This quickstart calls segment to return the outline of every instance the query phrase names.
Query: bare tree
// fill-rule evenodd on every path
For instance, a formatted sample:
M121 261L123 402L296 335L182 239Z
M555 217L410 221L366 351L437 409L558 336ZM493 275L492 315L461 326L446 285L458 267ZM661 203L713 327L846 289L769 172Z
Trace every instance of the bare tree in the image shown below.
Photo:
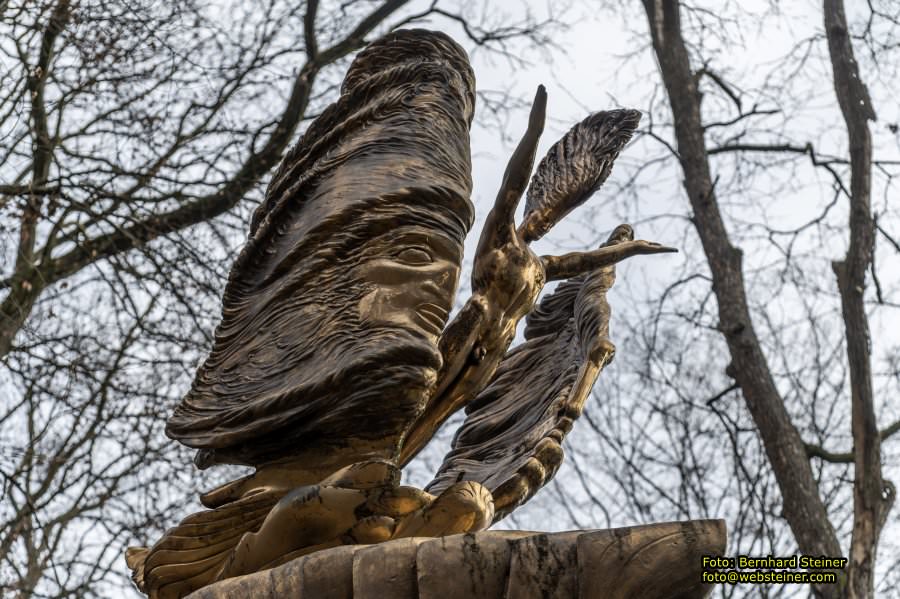
M145 542L183 515L197 485L188 468L189 458L162 435L162 424L207 350L227 270L245 236L249 213L261 196L266 177L304 125L333 98L349 58L375 36L398 27L427 22L457 29L472 47L502 54L515 64L519 47L549 44L558 21L527 14L515 22L480 5L394 0L346 2L253 2L51 0L0 3L0 201L4 271L0 289L0 352L5 366L0 383L0 473L4 500L0 506L0 594L55 597L120 595L129 584L122 555L126 545Z
M643 138L619 160L617 209L645 235L680 247L684 261L658 285L624 272L613 298L613 337L622 351L604 374L558 480L534 504L542 528L551 509L556 526L596 527L664 519L728 516L731 551L755 554L796 552L850 556L852 563L840 585L813 588L818 596L866 596L900 583L890 577L900 558L884 550L894 489L887 479L900 461L889 440L900 428L900 410L888 401L900 391L900 351L886 327L900 305L898 209L889 201L900 166L887 152L900 142L896 123L871 120L877 107L883 113L898 73L897 7L885 0L854 6L849 26L839 0L826 1L815 31L799 35L782 61L730 60L748 32L787 23L793 4L754 14L735 2L720 8L670 0L614 7L630 23L648 22L635 39L657 59L661 93L650 95ZM153 538L185 512L198 483L184 466L190 459L160 433L162 423L209 346L224 278L269 172L301 128L334 96L342 69L357 48L382 31L428 20L444 24L477 48L501 53L514 64L521 42L547 47L557 23L525 16L518 22L470 3L345 2L179 3L56 0L0 4L0 206L4 271L0 287L0 352L4 357L0 411L0 590L21 596L116 595L127 585L121 547ZM722 596L798 594L805 588L737 586L717 589ZM503 118L509 98L480 91L489 116ZM530 527L529 514L515 515L509 525ZM668 203L649 209L646 197L656 194ZM622 58L624 74L641 50Z
M637 224L666 231L652 236L681 247L684 263L662 286L628 288L640 299L613 315L613 338L623 349L588 409L587 420L598 436L577 448L570 481L584 493L559 494L578 525L588 512L613 520L728 516L732 551L758 555L790 553L849 557L838 585L815 585L810 592L823 597L872 597L876 591L876 554L891 568L898 556L876 552L896 492L882 468L897 468L897 456L881 448L900 428L897 411L888 400L898 388L896 336L879 324L896 318L898 279L884 262L896 264L898 211L889 201L900 164L890 153L897 124L882 125L879 144L873 144L870 128L876 114L865 83L871 77L881 98L891 98L889 84L897 69L897 6L873 1L857 9L854 28L848 25L841 0L826 0L818 13L819 30L796 40L784 58L766 64L745 53L742 40L753 32L782 25L792 18L773 6L762 14L732 3L717 8L674 0L643 0L648 28L634 32L640 44L650 43L664 92L651 97L641 155L622 184L618 206ZM648 199L682 180L686 197L647 209ZM784 595L798 589L779 587L719 588L720 594ZM589 471L599 450L606 473L601 477ZM806 109L828 92L829 103L818 102L814 121ZM875 264L876 241L890 254ZM864 53L863 69L853 51ZM679 174L665 170L674 161Z

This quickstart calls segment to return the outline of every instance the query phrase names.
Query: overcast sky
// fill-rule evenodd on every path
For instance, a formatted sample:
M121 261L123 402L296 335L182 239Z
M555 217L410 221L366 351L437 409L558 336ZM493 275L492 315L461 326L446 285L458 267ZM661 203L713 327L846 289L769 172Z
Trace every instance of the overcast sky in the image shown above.
M550 6L568 26L552 36L559 48L529 48L517 43L511 47L525 65L474 47L458 27L440 18L421 25L446 31L469 50L480 91L504 91L521 101L530 102L538 84L545 84L548 94L548 119L538 151L538 159L573 125L594 111L625 107L646 111L652 102L663 102L658 86L659 76L646 33L646 19L639 1L535 0L461 2L463 6L487 5L498 21L516 22L527 5L538 19L545 17ZM700 250L691 231L682 234L687 204L680 173L672 161L655 171L636 203L616 202L616 190L632 167L664 154L664 146L646 136L637 138L623 152L606 186L585 205L572 213L545 238L533 246L538 253L558 253L595 248L618 223L634 224L637 236L681 248L682 254L632 258L619 266L617 283L608 296L612 308L611 337L622 357L630 348L620 343L623 312L635 301L655 297ZM719 57L715 67L726 70L739 89L752 89L769 78L782 76L776 64L800 40L821 32L821 3L804 0L791 2L710 0L698 3L718 12L746 11L746 19L729 24L726 43L712 35L703 41L705 53ZM777 116L766 122L768 132L811 141L826 152L841 155L846 152L846 132L836 105L824 41L820 40L791 93L793 100L782 105L791 117ZM491 207L507 161L526 126L528 109L511 110L502 135L484 119L476 120L471 134L476 222L467 240L466 266L461 279L459 303L467 297L471 260L484 219ZM755 219L787 226L803 221L831 192L832 180L820 171L805 169L799 181L791 181L793 193L781 195L783 181L757 182L751 194L765 213L758 217L732 205L724 206L731 216L740 215L742 227L751 229ZM872 69L870 57L857 53L880 120L871 125L879 158L900 161L900 138L887 127L900 121L895 71ZM424 486L438 467L461 415L455 416L441 432L437 443L413 462L405 475L405 482ZM540 496L500 527L531 526L547 530L571 528L571 520L549 513ZM872 321L873 343L877 354L900 344L897 310L886 311ZM587 511L581 523L586 527L622 526L636 523L612 508L609 521ZM884 253L880 268L895 275L882 279L889 291L898 287L900 268L897 254ZM900 508L895 507L881 547L883 552L895 552ZM745 271L776 259L770 249L746 256ZM885 447L891 466L885 476L899 480L897 440ZM845 253L842 241L818 258L823 269ZM766 27L755 27L753 13L780 10L779 18L766 20ZM861 0L845 0L851 22L867 4ZM567 442L582 443L590 433L580 421ZM876 188L873 201L876 210L887 209L888 198L881 187ZM429 1L415 0L402 14L412 14L427 8ZM558 481L573 477L570 460L559 470ZM881 394L877 401L886 404L896 399ZM597 462L581 464L586 468L599 465L602 455L595 455ZM847 212L843 206L835 210L841 220ZM746 98L764 104L774 98ZM791 319L789 303L781 317ZM597 388L602 390L605 378L602 373ZM849 441L834 450L849 450ZM619 357L611 368L622 368Z
M595 2L574 2L563 17L571 26L554 38L564 52L550 50L546 55L532 50L522 54L531 65L513 70L506 59L477 50L471 54L479 89L507 89L513 96L530 101L538 84L546 85L548 93L548 120L538 153L539 158L567 129L593 111L627 106L647 110L660 76L646 36L646 19L638 1L624 3L620 11L594 8ZM686 211L687 199L681 187L681 173L670 165L640 199L640 209L624 209L610 201L622 169L614 169L607 186L536 245L539 253L557 253L596 246L619 222L635 222L637 236L679 247L683 241L664 214ZM778 61L801 40L822 32L821 2L778 3L780 17L755 30L751 21L734 24L733 44L723 45L713 39L704 42L705 50L720 57L719 68L728 69L739 89L751 89L769 78L780 77ZM842 156L846 151L846 132L835 98L825 42L819 41L804 68L806 79L791 88L795 104L784 103L791 119L777 116L767 124L777 133L811 141L822 151ZM506 161L527 123L527 108L513 111L505 132L513 141L502 141L496 131L476 123L472 133L474 196L478 220L468 240L467 260L471 260L478 233L496 194ZM801 181L791 181L796 193L785 196L763 187L757 190L767 221L787 227L808 219L821 198L830 197L832 183L827 174L807 168ZM900 120L900 111L891 69L872 69L870 57L857 53L880 119L871 125L878 155L883 160L900 160L900 145L887 126ZM630 289L667 285L684 256L637 257L620 265L617 284L608 296L612 307L611 338L616 343L617 311L631 300ZM443 429L438 446L414 463L406 476L414 484L425 484L436 467L460 416ZM896 310L888 310L871 321L876 353L897 346L900 337ZM500 526L538 522L543 529L567 528L565 519L546 514L547 504L536 501L517 512L517 520ZM623 152L619 163L637 163L660 154L660 144L646 138L636 140ZM890 540L899 525L896 510L883 536L880 558L896 554L897 546ZM882 252L882 269L894 274L884 283L896 289L900 266L897 255ZM845 253L844 241L819 257L825 267ZM749 13L773 10L770 2L739 2L740 8ZM887 209L887 197L877 181L873 200L876 210ZM773 258L763 252L745 258L745 270ZM848 17L852 23L865 3L847 2ZM535 1L527 3L537 15L544 14L546 3ZM439 27L462 41L459 30L436 21ZM707 2L710 8L735 7L735 3ZM897 467L888 467L885 475L897 479ZM558 478L574 476L565 464ZM579 423L568 442L579 442ZM793 319L790 306L784 307L784 319ZM878 403L892 402L892 398L879 394ZM688 245L681 250L699 252L700 247ZM765 103L767 99L750 97L746 101ZM887 445L885 455L898 455ZM614 521L615 526L634 522Z

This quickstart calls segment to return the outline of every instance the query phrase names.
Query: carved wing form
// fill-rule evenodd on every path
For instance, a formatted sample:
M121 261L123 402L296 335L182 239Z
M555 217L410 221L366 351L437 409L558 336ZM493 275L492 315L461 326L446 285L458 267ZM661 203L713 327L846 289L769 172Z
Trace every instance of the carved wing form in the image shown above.
M567 214L587 200L606 180L620 151L630 140L640 118L639 111L628 109L619 109L594 113L576 125L552 146L538 165L527 190L524 222L519 232L527 243L540 238Z
M507 515L530 498L553 477L563 458L562 441L582 411L585 401L600 371L613 357L615 349L608 339L609 307L605 297L615 278L614 264L563 282L526 317L525 342L506 353L491 382L466 409L466 419L454 438L452 448L434 479L426 489L435 494L459 481L478 481L492 492L495 505L495 521ZM616 228L607 246L627 243L633 235L630 226Z

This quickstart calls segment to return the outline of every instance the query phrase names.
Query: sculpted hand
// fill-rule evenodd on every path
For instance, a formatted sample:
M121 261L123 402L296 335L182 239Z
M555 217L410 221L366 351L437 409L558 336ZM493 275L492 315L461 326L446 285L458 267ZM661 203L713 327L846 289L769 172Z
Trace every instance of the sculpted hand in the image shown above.
M387 541L393 538L416 536L437 536L482 530L491 524L494 512L491 494L480 483L466 482L453 485L436 497L414 487L400 486L400 471L391 463L379 459L349 466L327 478L319 484L299 487L290 492L273 507L258 531L244 534L217 575L219 580L272 567L308 553L343 544L369 544Z

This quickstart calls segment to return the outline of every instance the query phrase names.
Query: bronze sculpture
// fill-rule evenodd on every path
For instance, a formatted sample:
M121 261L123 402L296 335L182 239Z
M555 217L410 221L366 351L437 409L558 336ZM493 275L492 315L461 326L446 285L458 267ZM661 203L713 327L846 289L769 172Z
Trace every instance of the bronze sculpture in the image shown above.
M150 548L132 548L126 557L139 587L153 597L182 597L215 581L245 575L332 547L481 531L529 499L554 474L562 459L561 440L571 428L600 370L613 358L605 293L613 283L615 263L629 256L675 250L634 238L630 226L619 226L604 246L591 252L539 257L527 247L600 187L637 125L639 112L620 109L591 115L554 145L528 184L544 120L546 92L538 88L526 132L510 160L494 206L481 234L472 274L472 296L448 324L462 261L463 240L472 224L469 131L474 108L474 77L464 50L443 33L401 29L372 43L353 60L337 101L320 115L282 162L252 220L249 239L233 267L223 298L223 317L211 352L167 426L169 436L197 449L197 467L229 463L253 466L256 472L201 496L208 510L188 517ZM448 416L465 406L468 415L440 472L425 491L400 485L400 469L425 445ZM526 342L508 353L518 321L527 315ZM546 280L564 280L555 291L533 306ZM513 214L527 186L526 214L518 229Z

